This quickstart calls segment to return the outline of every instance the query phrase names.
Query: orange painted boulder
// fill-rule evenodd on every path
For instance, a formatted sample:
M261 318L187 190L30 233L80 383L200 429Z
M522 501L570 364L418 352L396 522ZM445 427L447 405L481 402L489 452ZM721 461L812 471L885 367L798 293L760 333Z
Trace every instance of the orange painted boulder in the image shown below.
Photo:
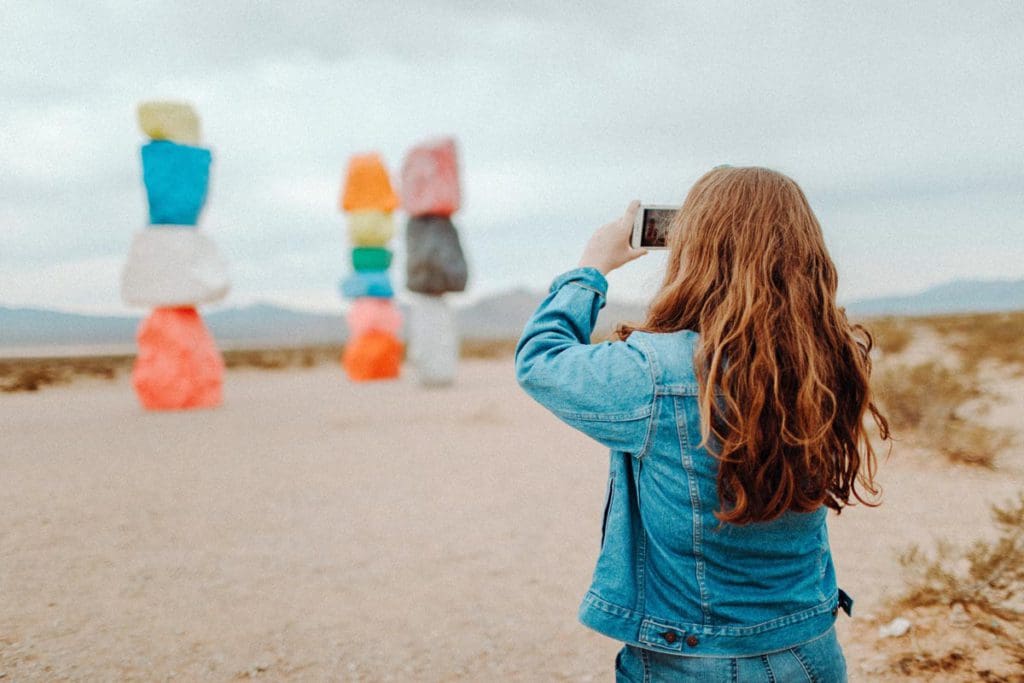
M365 297L354 300L347 313L346 320L350 337L356 338L372 331L382 331L396 336L401 329L403 321L401 312L396 305L393 299L385 299L373 297Z
M174 410L215 407L221 403L224 366L222 356L195 308L157 308L142 322L137 333L138 353L132 372L132 382L141 404L148 410Z
M401 199L403 208L410 216L432 216L449 217L460 208L460 192L454 139L446 138L416 146L411 149L406 156L401 170Z
M379 155L375 153L352 156L349 163L341 201L341 208L345 211L359 211L370 210L390 212L398 208L399 200L393 189L386 169Z
M390 333L382 331L371 331L351 339L346 344L342 356L342 364L350 379L354 381L366 381L398 378L404 349L402 342Z

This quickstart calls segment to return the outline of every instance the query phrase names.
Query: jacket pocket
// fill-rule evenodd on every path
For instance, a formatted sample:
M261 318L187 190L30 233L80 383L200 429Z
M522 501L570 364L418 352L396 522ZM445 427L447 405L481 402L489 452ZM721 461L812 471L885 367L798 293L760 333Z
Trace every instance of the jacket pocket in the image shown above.
M602 520L601 533L601 546L603 549L608 521L610 514L614 494L615 482L615 476L611 475L609 478L608 488Z

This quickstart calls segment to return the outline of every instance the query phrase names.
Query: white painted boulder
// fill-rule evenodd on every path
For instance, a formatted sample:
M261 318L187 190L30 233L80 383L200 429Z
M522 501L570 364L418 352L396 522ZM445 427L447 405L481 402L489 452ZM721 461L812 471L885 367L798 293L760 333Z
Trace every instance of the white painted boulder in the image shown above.
M445 386L453 383L456 375L459 353L459 342L454 313L442 297L436 296L411 294L407 324L408 356L420 384L426 386Z
M193 227L161 225L140 230L135 233L121 277L121 296L126 305L150 308L192 306L217 302L227 296L230 286L225 260L213 241L208 238L202 230Z

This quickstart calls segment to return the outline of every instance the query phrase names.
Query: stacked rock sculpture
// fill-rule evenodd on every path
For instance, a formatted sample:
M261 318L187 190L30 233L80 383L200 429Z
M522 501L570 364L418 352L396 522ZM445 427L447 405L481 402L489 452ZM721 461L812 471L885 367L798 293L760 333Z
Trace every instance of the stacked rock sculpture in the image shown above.
M152 411L212 407L221 404L224 366L221 354L195 307L224 299L229 289L226 265L217 247L197 225L207 197L211 152L200 146L199 118L187 103L155 101L138 105L138 124L151 141L140 148L149 212L149 225L135 233L121 276L121 296L127 305L154 309L141 324L137 334L138 354L132 372L132 383L143 407Z
M346 319L350 334L342 356L342 365L350 378L356 382L398 378L405 347L397 337L402 325L402 316L393 299L394 293L389 274L392 258L388 245L395 232L392 212L397 208L399 201L393 189L381 158L374 153L353 156L350 160L340 202L341 211L347 212L348 235L352 250L352 273L340 283L342 297L352 301Z
M403 207L409 215L406 230L406 265L407 287L414 295L411 304L407 338L410 346L410 357L420 383L427 386L442 386L454 382L459 352L459 343L453 312L442 296L449 292L462 292L466 286L468 270L457 231L450 218L461 207L455 142L448 137L414 146L407 154L401 171L401 191Z

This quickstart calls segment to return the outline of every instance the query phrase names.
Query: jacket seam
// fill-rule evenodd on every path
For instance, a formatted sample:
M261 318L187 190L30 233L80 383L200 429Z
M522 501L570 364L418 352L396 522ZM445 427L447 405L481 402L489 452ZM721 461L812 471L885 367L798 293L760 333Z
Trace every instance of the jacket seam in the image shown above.
M646 455L650 447L659 394L658 387L658 375L656 371L657 366L653 351L649 346L642 338L638 337L635 342L642 350L647 363L652 383L652 392L651 403L649 407L649 420L643 442L640 449L636 455L637 458L641 458Z
M700 388L699 384L672 384L670 385L664 384L657 387L657 392L659 396L700 396ZM715 396L723 396L724 392L720 389L716 389Z
M674 403L677 437L681 447L681 458L683 467L686 472L692 512L693 553L695 560L695 578L699 588L703 624L711 624L710 607L705 576L705 562L702 549L702 507L699 489L688 436L688 425L680 423L680 413L679 406ZM682 413L682 420L686 419L685 409Z
M614 616L638 620L666 629L674 629L681 632L709 636L741 637L755 635L805 621L831 612L837 599L836 593L826 601L800 611L748 626L736 627L676 622L656 617L647 616L632 609L606 601L590 590L583 599L594 608ZM779 648L768 653L782 651L811 642L825 634L820 635L798 644Z
M559 409L551 409L558 415L566 419L594 421L601 422L625 422L641 420L651 416L652 405L646 405L630 412L610 413L578 412Z
M549 293L553 293L562 287L568 284L576 284L601 294L601 296L606 296L607 284L607 279L595 269L590 268L596 275L589 274L587 266L582 268L576 268L561 274L554 279L549 289ZM598 285L591 285L586 282L596 280ZM605 289L599 289L602 285Z
M645 609L645 590L646 568L646 531L641 518L640 525L640 532L638 540L637 557L637 604L641 610ZM634 476L634 484L637 501L638 509L640 505L640 481L641 471L643 467L643 460L637 459L633 468Z
M828 565L829 545L827 535L827 529L823 526L819 533L819 541L820 547L818 559L819 565L819 580L817 584L818 595L820 600L825 600L826 597L822 588L822 583L825 579L827 571Z
M601 535L600 549L603 549L605 544L607 528L612 509L616 479L614 472L609 476L608 491L604 511L602 518Z
M607 295L600 290L594 287L576 280L570 280L559 286L559 288L569 285L573 285L583 289L588 290L596 294L601 298L603 308L603 301Z

